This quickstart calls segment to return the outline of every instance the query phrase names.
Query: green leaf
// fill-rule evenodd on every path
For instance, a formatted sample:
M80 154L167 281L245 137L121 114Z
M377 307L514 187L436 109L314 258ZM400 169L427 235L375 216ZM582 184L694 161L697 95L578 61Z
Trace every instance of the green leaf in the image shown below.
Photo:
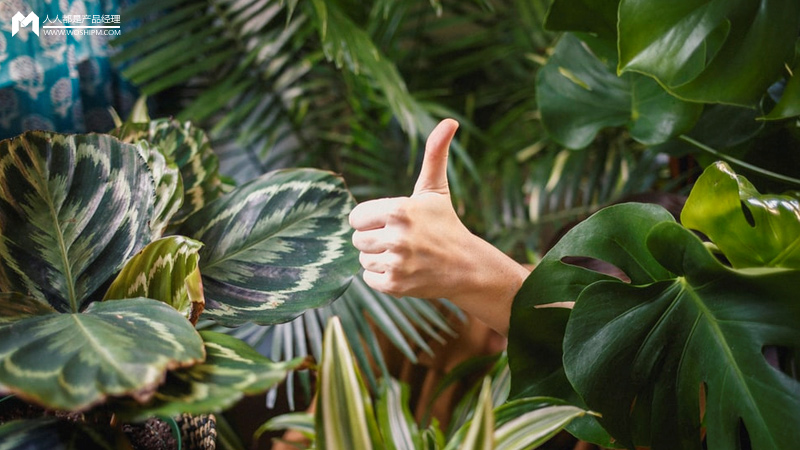
M13 322L28 317L38 316L47 314L58 313L49 304L35 298L16 293L0 293L0 323Z
M174 416L182 413L197 414L206 414L219 412L232 406L246 395L252 395L262 393L284 380L289 372L298 368L305 361L301 358L279 363L271 361L237 338L211 331L200 332L205 347L206 359L202 362L193 366L169 372L167 380L155 393L151 401L140 408L125 408L121 414L134 420L142 420L152 416Z
M736 174L725 162L718 162L707 167L694 186L681 214L681 221L686 227L700 231L713 241L735 268L754 267L780 267L800 269L800 199L787 195L760 194L746 178Z
M107 431L103 433L84 424L77 422L52 418L42 418L33 420L16 420L0 425L0 450L28 450L37 449L60 450L111 450L123 448L130 445L122 434L111 435Z
M306 438L312 441L315 439L314 418L313 414L306 412L291 413L283 414L272 418L260 426L254 433L252 441L257 442L265 432L271 431L294 430L299 432Z
M688 130L693 126L702 111L702 106L681 101L668 94L653 80L638 74L627 74L619 77L582 42L572 34L566 33L560 40L548 62L537 74L536 89L543 123L553 138L561 144L574 149L583 148L590 144L599 131L608 127L626 126L634 139L646 144L658 144Z
M205 305L200 271L198 263L200 249L203 243L181 236L170 236L151 243L128 261L111 285L105 295L104 300L143 297L161 301L173 307L195 324Z
M800 29L800 3L793 0L782 0L767 2L759 0L714 0L699 2L692 0L676 0L668 2L657 0L621 0L619 8L619 72L635 71L654 77L671 92L684 99L701 102L755 106L769 86L779 78L785 64L793 62L794 44Z
M139 298L109 302L92 303L83 313L53 314L24 317L12 322L0 323L0 391L13 393L24 399L51 409L81 411L101 402L108 396L131 395L140 400L145 400L162 381L166 370L196 363L204 358L202 340L189 322L172 308L155 300ZM10 299L0 298L4 303Z
M765 346L800 349L800 334L797 330L800 308L796 286L800 271L781 269L736 270L725 267L714 258L697 237L677 223L663 222L652 227L647 239L647 251L636 255L641 258L654 258L675 275L666 280L646 284L600 281L585 288L576 303L566 331L564 346L564 363L569 380L591 408L601 413L604 426L623 446L651 445L654 450L679 448L688 450L701 448L701 424L705 424L707 448L741 448L740 420L754 449L790 449L800 438L800 428L789 426L800 414L800 383L769 364L763 353ZM701 416L700 404L705 404L705 415Z
M358 267L357 254L350 242L351 231L347 217L354 203L341 178L330 173L311 169L274 171L242 186L193 215L179 231L206 244L200 254L206 300L206 314L221 324L236 325L249 321L261 324L271 324L287 321L301 314L306 310L330 303L345 290Z
M636 284L646 284L670 278L671 274L659 264L647 251L645 242L648 231L658 223L674 220L670 213L657 205L621 204L603 209L573 228L546 254L523 284L513 303L509 333L508 355L511 372L511 398L539 396L562 398L578 406L584 406L583 402L567 379L564 371L562 342L571 311L558 303L575 301L586 287L600 280L614 280L613 271L621 271ZM569 430L581 438L607 446L611 445L611 439L597 423L595 417L587 416L576 421Z
M204 131L189 122L180 122L169 119L158 119L145 123L127 123L110 133L126 142L137 142L143 139L159 149L169 162L173 161L179 167L184 188L183 193L184 198L182 206L175 215L171 217L171 225L179 224L207 203L222 196L222 184L218 174L219 162Z
M370 396L358 371L355 359L349 347L339 320L335 316L330 319L326 328L323 343L323 353L318 376L318 400L315 418L316 436L316 446L321 450L332 449L364 449L383 448Z
M549 29L559 31L578 31L592 33L607 39L616 39L617 27L617 12L619 0L612 1L606 0L555 0L548 10L545 25Z
M418 427L409 409L409 391L408 386L388 376L382 380L378 399L376 403L377 421L379 429L384 440L385 449L390 450L417 449L422 448L422 442Z
M157 147L152 147L145 141L139 140L137 144L141 154L146 161L155 182L155 200L154 209L150 225L153 240L160 238L173 217L182 206L184 199L183 181L178 166L171 160L166 158Z
M466 434L462 442L455 446L456 440L451 440L445 450L458 448L468 450L491 450L495 448L494 435L494 420L493 405L491 395L491 382L489 378L485 378L483 382L475 412L471 421L467 425Z
M777 120L800 116L800 62L792 70L787 82L780 100L765 118L768 120Z
M541 407L529 411L529 403L539 403L535 400L524 399L506 404L495 410L496 419L499 425L494 432L496 450L521 450L535 448L542 445L553 437L575 419L584 416L586 410L568 405L560 405Z
M12 139L0 141L0 291L22 293L48 302L59 311L77 312L83 303L114 274L119 270L127 259L149 241L150 233L148 226L153 207L154 188L152 178L136 146L124 144L109 136L96 134L82 135L66 135L32 130Z

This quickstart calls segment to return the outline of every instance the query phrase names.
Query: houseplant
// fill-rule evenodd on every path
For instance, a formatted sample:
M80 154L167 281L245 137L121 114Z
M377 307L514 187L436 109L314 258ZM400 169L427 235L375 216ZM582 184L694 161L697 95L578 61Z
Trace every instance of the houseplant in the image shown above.
M74 440L105 448L123 445L118 423L181 413L204 414L222 410L247 393L263 392L303 362L273 363L234 337L193 328L200 314L224 324L281 322L336 299L347 286L357 267L346 218L353 201L342 180L329 172L307 169L274 171L239 187L226 187L217 173L216 159L203 132L188 123L166 120L139 122L134 118L111 133L130 143L105 134L69 135L34 130L0 143L2 166L0 201L0 232L3 256L0 271L0 347L3 353L0 386L4 392L53 412L40 419L10 422L0 427L4 448L46 445L50 448L72 448ZM73 417L72 423L53 417Z

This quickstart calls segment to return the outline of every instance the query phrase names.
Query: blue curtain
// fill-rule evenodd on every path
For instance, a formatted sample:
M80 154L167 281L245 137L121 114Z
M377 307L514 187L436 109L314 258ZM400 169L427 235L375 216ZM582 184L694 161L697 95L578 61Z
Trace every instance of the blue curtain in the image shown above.
M121 34L132 27L120 13L122 2L115 0L97 2L85 0L54 0L46 1L0 0L0 139L16 136L25 130L40 129L69 133L106 132L113 128L111 107L124 119L136 99L136 92L132 85L122 79L108 59L114 51L108 42L117 36L88 32L84 35L69 35L61 28L57 35L54 29L44 29L44 25L119 25ZM18 32L12 36L13 16L18 12L26 18L31 11L39 17L39 36L34 33L32 24L20 26Z

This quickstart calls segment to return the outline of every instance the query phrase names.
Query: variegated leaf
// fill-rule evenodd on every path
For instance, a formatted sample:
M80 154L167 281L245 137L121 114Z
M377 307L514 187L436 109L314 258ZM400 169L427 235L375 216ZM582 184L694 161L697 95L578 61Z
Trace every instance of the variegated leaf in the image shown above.
M205 246L200 252L207 315L224 325L237 325L250 321L261 324L271 324L288 321L309 309L329 304L344 291L358 268L357 253L351 243L351 231L347 217L354 203L342 179L328 172L310 169L297 169L271 172L242 186L193 215L179 231L183 234L204 242Z
M183 205L170 221L174 224L179 224L207 203L219 197L222 193L222 183L218 175L219 162L210 145L210 141L204 131L188 122L181 123L170 119L158 119L145 123L127 123L110 133L127 142L137 142L143 139L156 146L167 159L176 163L183 179L184 195Z
M178 167L172 160L168 160L160 151L158 147L152 146L145 141L137 142L141 155L146 160L152 176L155 182L155 194L154 209L150 223L153 239L160 238L173 217L183 205L183 181Z
M382 380L380 393L376 403L377 422L385 443L385 450L422 449L422 439L417 424L409 409L409 390L408 386L388 376Z
M156 386L163 381L166 370L194 364L205 357L202 339L190 323L170 306L156 300L139 298L107 302L92 303L83 313L52 314L24 317L17 321L0 324L0 391L11 393L49 409L79 411L101 402L108 396L132 395L144 401L152 394Z
M0 450L37 450L41 449L54 450L113 450L123 448L127 443L125 438L121 433L107 428L105 433L101 433L87 425L76 422L49 417L31 420L16 420L0 425Z
M371 400L363 381L360 377L355 359L348 345L339 319L335 316L330 319L325 331L322 359L319 372L317 409L315 413L316 447L320 450L358 449L367 450L384 448L377 426Z
M17 292L47 301L58 310L77 312L82 304L120 268L128 258L149 241L148 221L152 212L154 187L148 168L135 146L126 144L106 135L65 135L49 132L33 131L0 142L0 292Z
M200 332L204 342L207 357L205 361L191 367L170 372L166 383L157 390L151 402L139 408L125 408L121 414L125 416L130 415L132 420L142 420L152 416L173 416L181 413L204 414L219 412L233 405L244 396L262 393L284 380L288 372L296 369L305 362L302 358L279 363L274 362L263 356L239 339L225 334L209 331Z
M19 320L26 317L57 313L49 304L35 298L16 293L0 293L0 324Z
M495 448L494 437L493 433L495 424L491 391L491 381L488 377L484 379L474 414L472 420L466 424L466 435L463 440L463 442L459 440L459 445L453 445L457 440L450 441L445 449L484 450L491 450Z
M204 307L204 300L201 277L198 263L199 257L198 252L202 246L200 242L181 236L170 236L151 243L131 259L124 267L107 291L104 300L144 297L165 302L177 310L195 324Z

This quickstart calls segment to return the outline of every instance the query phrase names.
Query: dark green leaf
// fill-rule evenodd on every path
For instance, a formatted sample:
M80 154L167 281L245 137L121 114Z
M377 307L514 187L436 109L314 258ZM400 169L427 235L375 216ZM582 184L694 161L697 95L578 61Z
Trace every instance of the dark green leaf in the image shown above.
M794 117L800 115L800 62L792 70L791 76L789 77L780 100L765 118L769 120L779 120Z
M109 429L102 433L78 422L48 418L31 420L17 420L0 425L0 450L37 450L41 449L54 450L112 450L124 448L130 445L121 433L112 433Z
M740 417L753 449L790 449L800 438L800 428L786 425L795 422L800 412L800 383L770 365L762 352L769 345L792 349L800 348L800 335L797 331L800 307L796 285L800 271L783 269L735 270L726 268L713 257L698 238L677 223L663 222L652 227L647 239L647 251L633 255L647 259L653 258L676 275L666 280L646 284L600 281L585 288L577 301L567 328L564 345L564 360L567 376L589 406L603 415L602 423L619 442L627 446L652 445L653 449L701 449L701 422L706 425L707 448L740 448ZM705 416L701 417L700 404L705 404ZM701 399L701 388L707 397Z
M617 11L620 0L555 0L548 11L545 24L548 29L560 31L579 31L593 33L604 38L615 40L617 31Z
M676 0L665 2L658 0L621 0L619 8L619 72L634 71L652 75L677 96L693 101L755 106L769 86L779 78L785 64L791 63L794 56L794 44L800 29L800 3L794 0L782 0L767 2L760 0L715 0L700 2L693 0Z
M627 126L636 140L648 144L657 144L688 130L697 120L702 110L702 106L681 101L668 94L653 80L638 74L629 74L618 77L609 66L597 58L585 44L572 34L567 33L560 40L548 62L538 73L536 82L539 107L544 125L555 140L570 148L582 148L590 144L598 132L606 127Z
M48 314L57 313L49 304L35 298L16 293L0 293L0 323L13 322L23 318Z
M106 292L104 300L143 297L158 300L169 304L195 324L205 305L200 272L198 264L199 257L198 252L202 246L200 242L180 236L170 236L153 242L128 261Z
M92 303L83 313L51 314L23 317L14 322L0 323L0 390L13 393L26 400L34 402L47 408L76 411L85 409L104 400L108 396L131 395L142 400L149 397L156 386L162 382L166 370L196 363L204 358L202 340L189 322L172 308L158 301L140 298L107 302Z
M330 303L345 290L358 267L356 251L350 242L351 229L346 218L354 203L341 178L327 172L309 169L274 171L242 186L193 215L183 226L181 233L204 242L206 246L201 251L201 263L206 300L206 314L224 325L235 325L250 321L261 324L272 324L290 320L306 310Z
M800 269L800 200L793 196L760 194L746 178L736 174L725 162L718 162L707 167L694 186L681 215L682 223L687 227L702 232L716 244L734 267L780 267Z
M151 175L136 146L125 144L107 135L66 135L32 130L17 137L0 142L0 269L0 291L23 293L48 302L59 311L77 312L86 299L119 270L127 259L149 241L150 233L148 226L153 208L154 189Z
M165 384L156 391L151 402L142 407L123 410L121 414L135 420L142 420L151 416L174 416L182 413L205 414L220 412L232 406L244 396L262 393L284 380L289 372L299 367L304 362L302 358L280 363L271 361L237 338L210 331L199 332L204 342L206 360L188 368L171 371Z

